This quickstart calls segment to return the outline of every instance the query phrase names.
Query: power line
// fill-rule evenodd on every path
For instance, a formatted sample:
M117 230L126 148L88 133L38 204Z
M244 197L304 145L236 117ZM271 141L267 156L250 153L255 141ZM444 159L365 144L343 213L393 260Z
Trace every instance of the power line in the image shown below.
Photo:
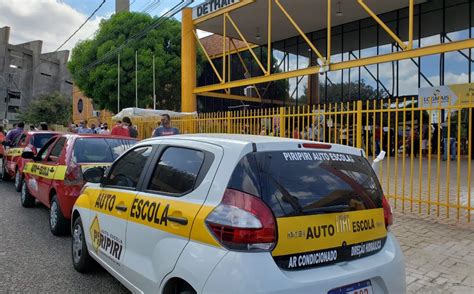
M127 39L118 47L112 50L111 50L95 61L92 62L77 72L81 73L90 69L96 66L109 57L123 49L126 45L135 40L137 40L145 36L150 30L154 29L163 23L167 19L175 15L183 9L191 4L194 0L182 0L182 1L169 10L161 16L146 28L138 33L132 36Z
M55 52L57 51L65 45L80 29L90 20L101 7L105 4L106 0L103 0L102 2L92 13L84 22L84 23L81 24L78 29L77 29L55 50Z

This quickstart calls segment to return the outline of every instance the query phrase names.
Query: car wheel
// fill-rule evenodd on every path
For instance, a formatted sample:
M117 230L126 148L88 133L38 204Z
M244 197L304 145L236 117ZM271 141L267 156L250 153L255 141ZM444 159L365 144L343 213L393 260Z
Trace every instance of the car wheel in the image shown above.
M85 234L82 223L81 217L78 217L74 222L72 232L72 258L73 266L78 272L83 273L89 272L94 264L94 260L90 256L87 247L85 238Z
M68 226L68 222L64 217L61 211L56 195L53 195L51 202L50 211L49 224L50 222L50 229L53 234L53 235L60 236L65 234L67 230Z
M15 188L17 192L20 192L22 190L22 186L23 178L21 174L20 170L17 170L15 176Z
M21 198L20 196L21 203L23 207L28 208L33 207L35 204L35 198L29 193L26 182L24 181L23 180L21 191Z
M8 174L6 164L5 158L2 162L2 180L7 181L11 180L11 176Z

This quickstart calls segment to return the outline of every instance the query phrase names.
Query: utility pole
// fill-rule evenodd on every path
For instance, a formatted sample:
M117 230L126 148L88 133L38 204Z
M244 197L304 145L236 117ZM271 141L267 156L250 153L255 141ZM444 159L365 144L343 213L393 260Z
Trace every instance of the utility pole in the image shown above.
M121 112L120 111L120 54L118 54L117 74L117 113Z
M137 49L135 52L135 86L136 90L135 88L136 100L136 108L138 108L138 87L137 89L138 83L138 76L137 65L138 67L137 60Z
M155 55L153 52L153 109L156 110L156 93L155 76Z

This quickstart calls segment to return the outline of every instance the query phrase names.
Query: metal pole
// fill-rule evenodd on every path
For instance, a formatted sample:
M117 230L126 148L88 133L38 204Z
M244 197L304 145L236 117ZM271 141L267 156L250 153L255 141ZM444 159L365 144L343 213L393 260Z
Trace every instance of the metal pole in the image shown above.
M138 109L138 82L137 84L138 80L138 74L137 65L138 67L137 62L137 51L135 51L135 86L136 90L135 88L136 100L136 106Z
M121 112L120 111L120 54L118 54L117 74L117 107L117 113Z
M155 76L155 56L153 52L153 109L156 110L156 93Z

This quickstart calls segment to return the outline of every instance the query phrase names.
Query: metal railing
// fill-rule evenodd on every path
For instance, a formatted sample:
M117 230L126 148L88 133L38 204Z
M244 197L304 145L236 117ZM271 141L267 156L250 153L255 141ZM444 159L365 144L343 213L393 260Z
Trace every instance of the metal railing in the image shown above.
M315 106L283 107L264 109L241 110L211 113L202 113L195 116L172 118L172 125L180 130L180 133L217 133L261 135L303 139L347 145L363 149L369 160L373 160L381 149L386 151L386 158L382 161L379 173L379 178L385 193L395 209L440 217L453 218L470 222L474 199L473 194L474 180L472 176L473 142L473 120L474 98L471 97L468 103L452 105L450 100L418 107L418 98L393 99L346 102ZM133 122L137 128L141 139L151 137L153 130L159 125L160 117L152 118L134 118Z
M311 140L348 145L363 149L369 160L373 160L380 150L386 151L386 158L382 162L378 175L385 194L390 200L394 209L441 217L463 219L470 223L474 200L473 194L472 162L473 118L474 100L467 104L453 105L448 101L448 106L441 104L441 100L437 105L430 104L421 107L417 106L418 98L337 103L317 106L283 107L279 108L246 110L199 114L197 117L187 117L172 119L172 125L180 129L180 133L218 133L262 135Z

